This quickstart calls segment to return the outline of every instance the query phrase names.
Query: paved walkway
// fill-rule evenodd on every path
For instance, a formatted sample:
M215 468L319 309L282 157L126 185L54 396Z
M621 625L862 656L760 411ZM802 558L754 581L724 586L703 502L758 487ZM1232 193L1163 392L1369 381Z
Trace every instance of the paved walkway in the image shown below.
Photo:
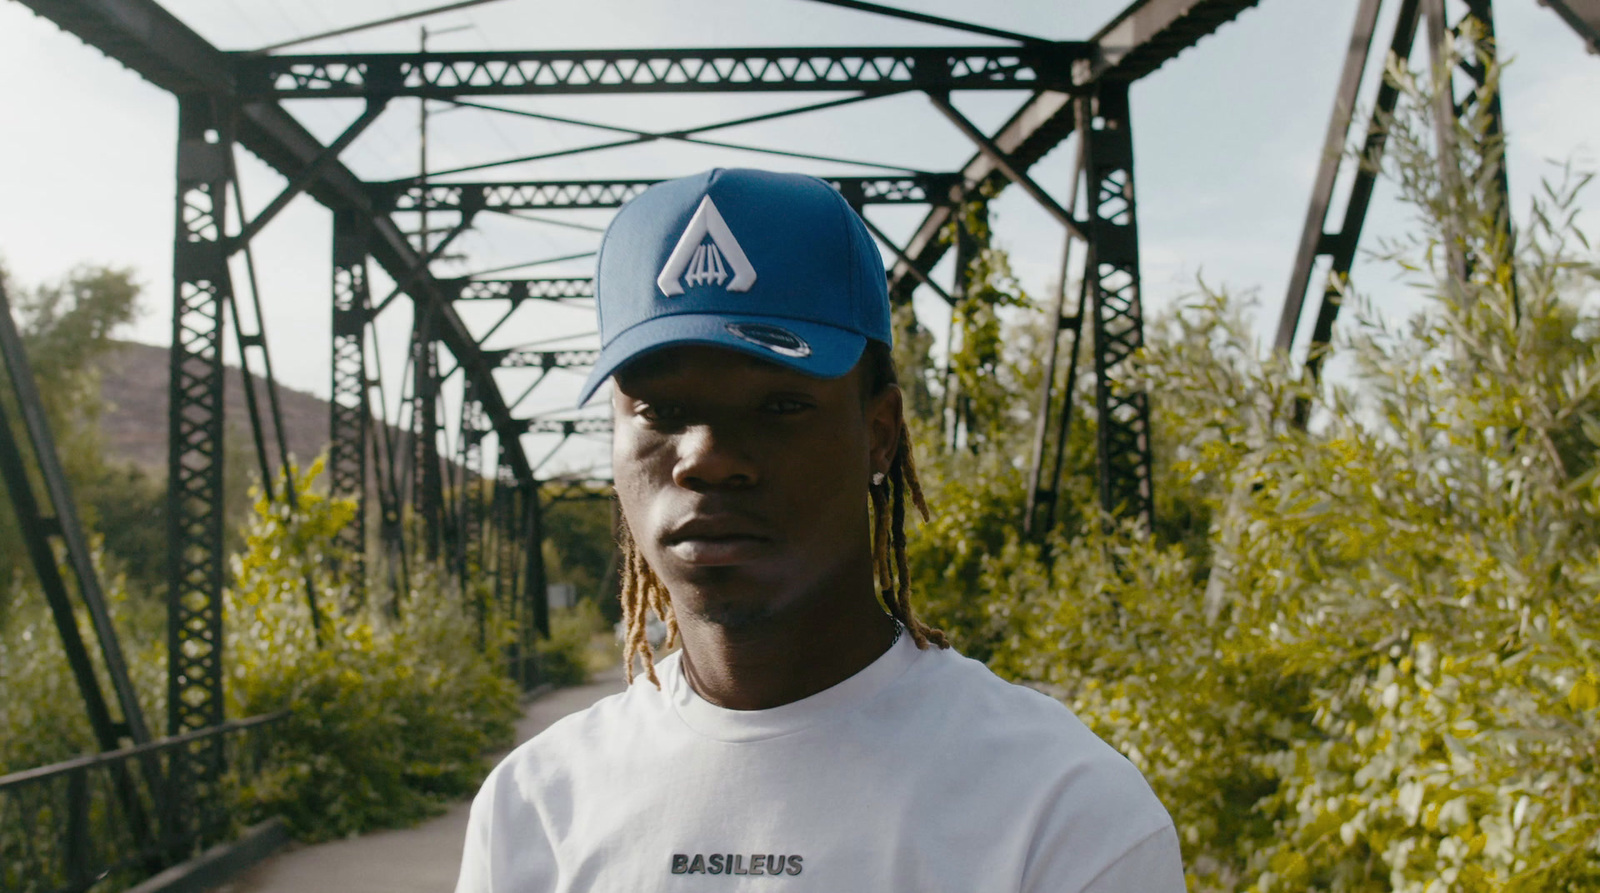
M414 828L380 832L312 846L293 846L266 860L236 880L219 889L218 893L452 893L456 879L470 804L464 801L451 807L448 812ZM559 719L623 688L621 667L599 676L589 685L554 691L530 703L516 729L519 744Z

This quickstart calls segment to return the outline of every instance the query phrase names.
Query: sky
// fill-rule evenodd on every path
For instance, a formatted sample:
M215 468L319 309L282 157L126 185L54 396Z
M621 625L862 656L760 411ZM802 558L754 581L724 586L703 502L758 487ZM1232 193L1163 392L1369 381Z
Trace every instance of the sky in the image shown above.
M1153 316L1195 294L1197 280L1260 300L1255 329L1270 344L1301 229L1357 0L1264 0L1132 88L1139 225L1146 311ZM152 345L170 342L176 100L12 0L0 0L0 78L5 125L0 144L0 258L23 285L55 280L82 263L130 267L144 287L141 316L123 335ZM501 0L426 20L433 50L995 43L987 38L800 0L588 0L583 3ZM1504 101L1513 200L1519 212L1562 161L1590 171L1600 164L1600 61L1558 17L1532 0L1500 0L1495 9L1505 71ZM267 333L280 383L324 397L329 392L330 214L302 196L261 233L254 245ZM922 96L906 95L715 133L717 139L934 170L956 170L975 149ZM167 8L219 48L239 51L436 5L434 0L167 0ZM719 165L765 166L823 175L872 174L876 169L658 142L625 149L492 169L469 177L506 180L675 176ZM436 170L606 141L604 131L431 104L428 168ZM770 96L705 94L674 97L530 97L491 100L507 107L643 129L678 128L819 101L832 94ZM606 213L562 216L572 227L487 215L451 248L460 254L434 268L445 276L593 250ZM902 7L1054 39L1085 39L1117 13L1125 0L1011 0L980 5L943 0L903 0ZM1030 295L1050 295L1061 264L1062 228L1020 190L1011 189L993 205L994 234ZM418 169L418 100L399 100L343 154L343 162L366 180L412 176ZM594 345L594 323L586 307L526 307L498 330L488 345ZM545 473L606 474L603 442L528 438L524 448ZM408 22L298 47L288 52L415 51L421 23ZM1414 309L1393 267L1364 257L1354 271L1355 286L1391 313ZM285 104L316 136L331 141L361 110L352 100L296 100ZM411 309L401 300L379 320L377 350L389 382L400 380ZM965 115L992 132L1027 96L1019 92L968 92L953 99ZM567 416L581 376L554 374L518 409L518 415ZM1411 214L1381 185L1362 241L1369 247L1412 228ZM241 185L247 207L259 210L283 187L284 179L241 150ZM1034 179L1058 198L1068 194L1075 150L1069 140L1033 168ZM908 235L923 215L919 208L873 208L867 214L898 240ZM922 288L915 303L922 322L941 338L948 316L942 301ZM590 275L592 258L523 268L505 275ZM462 316L481 333L499 317L499 307L462 304ZM1373 54L1387 44L1396 2L1389 0ZM1592 233L1600 207L1590 193L1579 219ZM1379 75L1376 60L1368 68L1360 103L1369 104ZM507 374L506 390L520 392L522 380ZM236 288L244 295L243 266L236 268ZM948 282L948 259L935 274Z

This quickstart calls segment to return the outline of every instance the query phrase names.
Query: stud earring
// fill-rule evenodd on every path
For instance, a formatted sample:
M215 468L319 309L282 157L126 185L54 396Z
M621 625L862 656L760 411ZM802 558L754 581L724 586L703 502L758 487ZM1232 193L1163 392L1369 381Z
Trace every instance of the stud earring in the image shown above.
M880 486L884 483L886 477L885 473L880 471L873 474L871 480L873 485Z

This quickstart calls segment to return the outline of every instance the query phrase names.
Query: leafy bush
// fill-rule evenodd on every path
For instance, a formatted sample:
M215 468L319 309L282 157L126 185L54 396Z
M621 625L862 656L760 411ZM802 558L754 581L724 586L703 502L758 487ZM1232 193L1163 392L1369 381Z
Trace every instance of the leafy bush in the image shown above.
M1600 885L1600 605L1600 324L1590 304L1600 277L1571 221L1584 178L1551 184L1521 232L1517 256L1508 251L1479 179L1452 186L1435 177L1427 91L1396 71L1410 101L1392 129L1392 175L1420 214L1418 239L1383 249L1416 276L1429 308L1403 328L1386 326L1349 294L1337 359L1353 368L1350 384L1312 387L1280 358L1262 358L1238 304L1208 293L1151 331L1140 374L1155 413L1158 490L1196 530L1109 527L1087 506L1041 547L1016 536L1023 452L946 457L927 466L936 507L957 517L923 530L916 569L936 616L963 631L960 647L985 655L998 672L1055 694L1143 771L1175 817L1194 889L1269 891L1591 890ZM1456 139L1491 161L1499 150L1469 118ZM1444 266L1452 242L1476 259L1465 275ZM1314 408L1309 432L1292 424L1301 399Z
M472 792L486 772L485 754L508 745L517 710L515 689L491 649L479 648L479 619L433 577L419 576L396 616L369 604L358 605L327 571L333 534L352 517L354 505L315 494L308 487L321 469L315 466L300 481L299 512L258 498L244 553L234 560L235 584L227 599L229 698L236 716L290 709L291 715L276 733L272 767L247 794L252 809L261 815L282 814L301 839L316 840L411 823L441 811L445 802ZM320 645L306 596L306 578L315 583L323 627ZM495 630L491 643L505 639L503 631Z
M557 608L550 611L551 636L535 644L541 681L560 686L585 684L590 677L592 644L597 634L605 631L606 623L596 602L591 599L583 599L571 608Z
M83 700L47 601L33 579L19 576L0 609L0 677L4 684L4 697L0 699L0 775L69 759L98 749ZM102 573L111 619L118 632L140 706L153 733L159 734L163 728L166 689L165 670L164 614L157 606L128 596L122 578ZM114 716L120 716L88 615L80 609L75 619ZM101 568L101 553L93 555L97 569Z

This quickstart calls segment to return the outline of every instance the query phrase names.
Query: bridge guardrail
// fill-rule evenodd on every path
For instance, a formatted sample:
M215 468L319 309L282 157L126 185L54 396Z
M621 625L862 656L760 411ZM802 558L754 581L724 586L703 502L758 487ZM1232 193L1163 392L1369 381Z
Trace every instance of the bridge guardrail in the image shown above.
M259 772L270 756L270 732L289 710L239 720L123 749L100 753L0 776L0 893L84 893L114 876L126 874L130 882L181 862L200 848L230 837L239 819L232 807L234 798ZM174 772L192 764L193 753L207 750L207 762L217 769L206 779L182 778Z

